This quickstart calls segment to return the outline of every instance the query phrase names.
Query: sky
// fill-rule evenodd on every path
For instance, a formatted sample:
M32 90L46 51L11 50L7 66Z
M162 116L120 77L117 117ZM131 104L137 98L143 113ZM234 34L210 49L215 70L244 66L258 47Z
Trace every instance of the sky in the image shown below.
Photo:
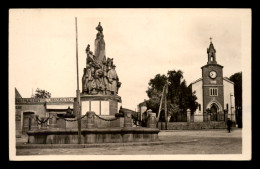
M216 50L216 59L218 64L224 66L223 73L225 77L229 77L233 74L242 71L243 67L242 58L251 57L246 55L243 51L244 41L244 10L220 9L10 9L9 16L9 91L14 90L15 86L24 98L29 98L37 88L44 89L50 92L53 97L76 97L77 82L76 71L76 46L75 17L77 17L78 37L79 77L80 82L79 86L81 91L81 80L83 73L83 69L86 65L86 55L85 50L88 44L90 44L90 50L94 52L94 42L97 32L95 28L100 21L103 28L104 39L106 44L106 57L114 58L114 62L119 79L122 84L118 94L122 99L122 106L134 110L136 109L138 104L148 98L146 92L148 85L150 79L155 77L156 74L167 74L168 70L181 70L188 85L201 77L201 67L207 63L207 49L210 43L210 37L212 37L212 41Z

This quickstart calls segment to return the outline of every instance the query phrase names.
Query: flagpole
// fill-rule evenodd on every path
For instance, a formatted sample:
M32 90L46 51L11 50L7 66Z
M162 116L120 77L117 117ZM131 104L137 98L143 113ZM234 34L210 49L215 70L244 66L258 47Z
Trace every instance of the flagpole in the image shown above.
M78 127L78 144L81 144L81 114L80 99L79 81L78 63L78 39L77 24L77 17L75 17L76 33L76 60L77 76L77 88L76 92L77 96L77 106L76 111L77 111Z

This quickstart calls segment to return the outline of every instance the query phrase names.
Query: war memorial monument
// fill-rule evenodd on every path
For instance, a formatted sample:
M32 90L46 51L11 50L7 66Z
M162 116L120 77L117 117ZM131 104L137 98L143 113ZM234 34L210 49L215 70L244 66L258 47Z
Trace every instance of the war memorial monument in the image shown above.
M133 127L133 118L131 111L118 110L118 106L121 101L121 97L117 95L121 84L115 70L116 66L112 58L106 57L103 29L100 22L96 29L98 32L96 36L94 54L91 50L90 45L87 45L86 52L86 65L83 69L82 84L82 92L77 96L81 98L74 98L73 106L73 112L69 108L65 114L58 114L58 112L52 111L48 112L49 117L40 117L36 114L29 115L28 142L30 144L75 144L79 143L83 144L94 143L129 142L142 142L157 141L159 130L156 126L156 117L155 113L150 112L148 118L148 123L147 127ZM77 111L81 111L80 116L78 116ZM78 128L79 124L81 127L80 131ZM80 100L78 104L76 103Z

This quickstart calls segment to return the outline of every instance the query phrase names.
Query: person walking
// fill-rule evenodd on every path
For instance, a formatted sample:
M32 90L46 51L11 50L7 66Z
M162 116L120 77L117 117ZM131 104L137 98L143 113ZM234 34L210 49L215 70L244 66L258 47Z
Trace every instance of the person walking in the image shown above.
M227 123L227 129L230 134L231 131L231 127L232 123L230 119L231 118L228 118Z

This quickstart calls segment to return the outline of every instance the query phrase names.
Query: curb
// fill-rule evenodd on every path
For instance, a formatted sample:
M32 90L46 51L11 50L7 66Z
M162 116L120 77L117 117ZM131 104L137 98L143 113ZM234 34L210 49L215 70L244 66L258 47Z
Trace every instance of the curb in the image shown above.
M110 146L142 146L157 145L179 143L187 143L196 142L199 140L192 140L190 141L166 141L148 142L141 142L123 143L108 143L90 144L30 144L18 145L17 144L16 149L48 149L65 148L71 149L82 148L92 148Z

